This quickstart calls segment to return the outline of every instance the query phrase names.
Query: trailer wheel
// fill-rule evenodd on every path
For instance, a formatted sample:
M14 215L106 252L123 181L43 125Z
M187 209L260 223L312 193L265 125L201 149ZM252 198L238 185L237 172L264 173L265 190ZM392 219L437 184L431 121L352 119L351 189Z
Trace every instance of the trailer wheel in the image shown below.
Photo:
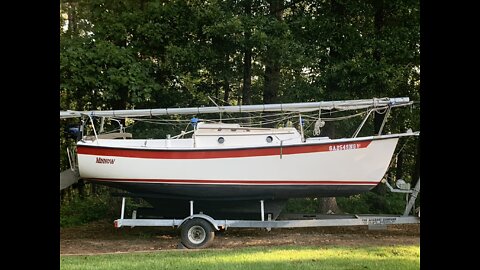
M214 238L214 232L211 224L205 220L199 218L195 218L185 222L181 227L181 238L183 245L189 248L193 249L198 248L202 248L206 247L211 243Z

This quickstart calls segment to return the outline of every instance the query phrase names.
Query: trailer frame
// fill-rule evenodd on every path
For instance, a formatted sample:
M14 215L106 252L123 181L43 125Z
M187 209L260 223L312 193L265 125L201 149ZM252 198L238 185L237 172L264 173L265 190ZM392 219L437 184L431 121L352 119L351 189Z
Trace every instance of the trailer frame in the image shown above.
M136 209L132 213L132 219L125 218L125 197L122 197L121 218L114 221L115 228L144 226L180 228L182 230L181 235L183 245L189 248L202 248L208 246L212 241L214 237L214 231L225 230L229 228L263 228L269 230L273 228L291 228L314 227L341 226L363 226L367 225L371 228L384 228L388 225L401 224L420 224L420 213L418 210L418 216L408 214L411 213L417 197L420 192L420 178L413 189L406 190L393 188L386 180L381 181L388 187L391 192L411 194L407 202L403 215L372 215L368 214L346 215L313 215L315 218L306 219L300 215L298 219L275 220L271 220L271 214L267 214L265 219L264 200L259 201L260 205L259 210L260 220L240 220L216 219L206 214L194 212L194 200L189 201L190 215L182 219L136 219Z

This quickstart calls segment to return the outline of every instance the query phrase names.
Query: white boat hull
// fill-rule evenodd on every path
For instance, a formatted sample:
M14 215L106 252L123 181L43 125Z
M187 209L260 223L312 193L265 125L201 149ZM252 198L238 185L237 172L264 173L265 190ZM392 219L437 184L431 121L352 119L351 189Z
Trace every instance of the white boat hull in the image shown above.
M101 140L78 143L78 159L80 176L85 179L121 188L146 197L193 199L214 199L223 200L248 198L281 199L294 197L329 196L345 196L368 191L379 183L386 172L396 146L399 136L386 135L386 136L318 141L313 141L282 146L242 148L203 148L183 149L130 146L112 146L111 140ZM130 145L135 145L135 140L128 140Z

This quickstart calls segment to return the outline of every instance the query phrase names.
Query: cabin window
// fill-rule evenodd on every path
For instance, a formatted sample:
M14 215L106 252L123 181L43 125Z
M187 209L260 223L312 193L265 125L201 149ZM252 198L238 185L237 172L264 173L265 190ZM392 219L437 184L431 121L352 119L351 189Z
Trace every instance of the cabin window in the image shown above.
M225 140L223 137L219 137L217 141L219 142L217 143L223 144Z
M267 136L266 139L267 143L271 143L273 140L272 136Z

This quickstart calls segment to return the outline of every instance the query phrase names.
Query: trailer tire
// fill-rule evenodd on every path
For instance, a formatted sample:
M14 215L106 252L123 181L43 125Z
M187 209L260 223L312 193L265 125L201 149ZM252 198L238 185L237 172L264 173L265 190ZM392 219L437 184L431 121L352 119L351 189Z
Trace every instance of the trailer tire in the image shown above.
M195 218L185 222L181 227L181 240L182 244L188 248L193 249L200 248L204 248L211 244L211 243L214 238L214 233L212 225L207 221L203 219L199 218Z

